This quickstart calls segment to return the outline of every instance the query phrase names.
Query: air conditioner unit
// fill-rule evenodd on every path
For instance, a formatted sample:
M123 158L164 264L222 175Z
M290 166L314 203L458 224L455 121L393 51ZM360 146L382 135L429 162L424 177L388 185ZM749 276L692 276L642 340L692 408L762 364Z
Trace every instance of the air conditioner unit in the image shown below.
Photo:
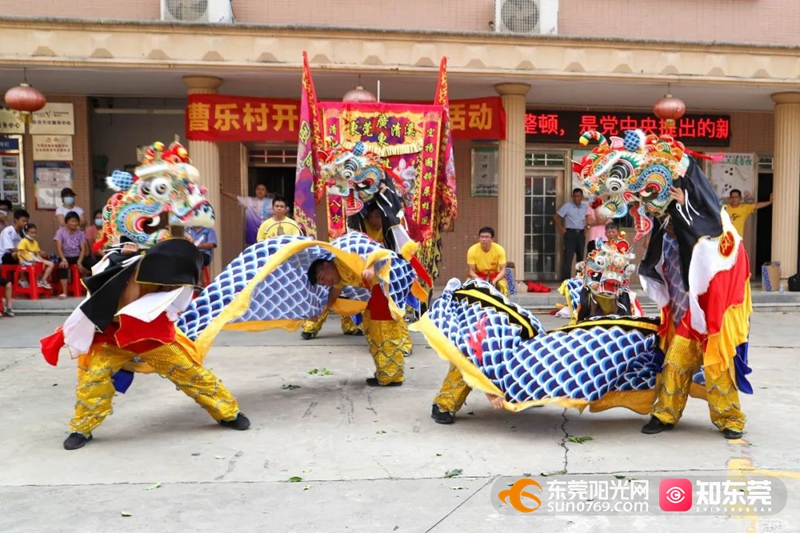
M526 35L557 35L559 0L495 0L495 13L494 28L495 32L502 33Z
M231 4L231 0L161 0L161 20L166 21L193 23L233 23L234 19Z

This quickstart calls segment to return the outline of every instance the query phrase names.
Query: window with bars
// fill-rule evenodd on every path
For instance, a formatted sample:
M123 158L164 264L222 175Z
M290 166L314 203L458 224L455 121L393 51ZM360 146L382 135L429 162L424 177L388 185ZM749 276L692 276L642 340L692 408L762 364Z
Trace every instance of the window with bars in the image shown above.
M526 168L539 167L546 167L553 168L557 167L563 169L565 165L565 153L535 152L527 152L525 156L525 164Z
M270 147L268 148L249 149L248 154L249 166L289 166L296 165L297 161L297 148Z

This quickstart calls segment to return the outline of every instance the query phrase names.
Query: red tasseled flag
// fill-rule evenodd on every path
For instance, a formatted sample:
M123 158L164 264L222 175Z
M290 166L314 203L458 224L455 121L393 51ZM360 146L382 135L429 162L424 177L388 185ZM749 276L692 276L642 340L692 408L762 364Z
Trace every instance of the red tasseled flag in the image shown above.
M43 338L40 340L41 352L47 362L53 366L57 366L60 349L64 346L65 342L63 328L59 327L54 334Z

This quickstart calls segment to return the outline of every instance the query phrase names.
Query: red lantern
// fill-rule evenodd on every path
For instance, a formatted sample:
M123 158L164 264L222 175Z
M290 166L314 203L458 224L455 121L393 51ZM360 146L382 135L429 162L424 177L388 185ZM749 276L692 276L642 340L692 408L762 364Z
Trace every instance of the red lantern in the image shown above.
M655 115L659 118L664 121L666 127L670 129L674 129L676 125L676 121L682 117L686 111L686 107L683 101L677 98L675 98L670 94L668 94L656 103L653 108Z
M28 83L23 83L8 90L5 95L5 102L9 108L19 112L24 120L29 120L32 113L41 109L46 105L46 98L40 91L32 87Z

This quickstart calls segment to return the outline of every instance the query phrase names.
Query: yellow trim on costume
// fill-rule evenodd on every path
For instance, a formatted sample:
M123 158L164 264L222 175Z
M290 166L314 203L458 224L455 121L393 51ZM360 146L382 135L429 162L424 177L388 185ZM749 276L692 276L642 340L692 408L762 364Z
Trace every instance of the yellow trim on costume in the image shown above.
M362 313L367 307L367 302L349 299L339 298L334 303L331 308L335 313L341 316L353 316Z
M574 308L573 305L572 299L571 299L568 287L568 280L564 280L560 286L559 285L558 292L563 296L564 296L567 302L566 307L568 308L570 315L570 325L577 323L577 317L578 309Z
M587 406L593 413L616 407L627 408L639 414L645 415L650 413L656 396L656 389L641 391L614 391L608 393L598 400L591 401L567 398L548 398L518 403L503 401L504 409L511 412L520 412L533 407L553 404L566 408L575 408L583 411ZM453 364L461 373L466 383L472 388L493 395L504 398L502 391L481 372L435 325L425 314L419 321L409 326L410 330L422 333L430 345L441 358ZM706 399L705 387L693 383L690 387L690 395L696 398ZM658 327L645 324L646 329L657 331Z
M279 322L295 329L293 319L285 323L280 320L251 322L256 329L244 329L249 326L229 324L246 313L249 307L253 291L262 282L280 265L296 254L310 247L317 246L331 252L336 259L355 272L360 272L381 260L386 260L385 266L375 273L384 290L393 316L398 320L404 318L404 313L391 298L389 294L389 275L391 268L391 251L384 249L379 249L371 253L365 261L357 253L343 251L326 242L302 240L286 244L273 254L244 288L203 330L194 343L201 362L210 349L214 339L222 329L246 330L251 331L284 326L269 326L274 322Z
M749 320L752 313L752 307L749 278L745 283L743 303L729 307L724 313L722 323L718 332L712 335L708 335L704 353L704 368L714 379L730 368L734 368L731 362L736 354L736 347L748 341L749 331Z
M289 331L294 331L302 326L306 319L277 319L275 320L257 321L230 323L223 326L223 330L240 331L250 331L248 332L262 331L270 329L283 329Z
M470 361L460 351L434 324L427 315L423 315L417 322L410 325L409 329L422 333L431 346L441 358L450 362L458 368L467 384L472 388L501 397L504 396L501 390L493 383Z
M617 318L611 319L601 319L586 321L580 323L563 326L551 331L569 331L575 329L582 329L588 326L605 326L609 327L614 326L626 326L641 329L649 330L658 333L660 326L646 321L639 321Z
M402 246L400 255L407 261L410 261L415 255L419 249L419 244L414 241L408 241Z
M454 296L458 297L460 295L468 295L485 302L503 311L509 315L515 318L519 321L521 326L528 330L530 338L535 336L536 332L528 320L513 308L504 304L493 297L477 290L471 289L467 289L465 290L459 290L454 293Z

